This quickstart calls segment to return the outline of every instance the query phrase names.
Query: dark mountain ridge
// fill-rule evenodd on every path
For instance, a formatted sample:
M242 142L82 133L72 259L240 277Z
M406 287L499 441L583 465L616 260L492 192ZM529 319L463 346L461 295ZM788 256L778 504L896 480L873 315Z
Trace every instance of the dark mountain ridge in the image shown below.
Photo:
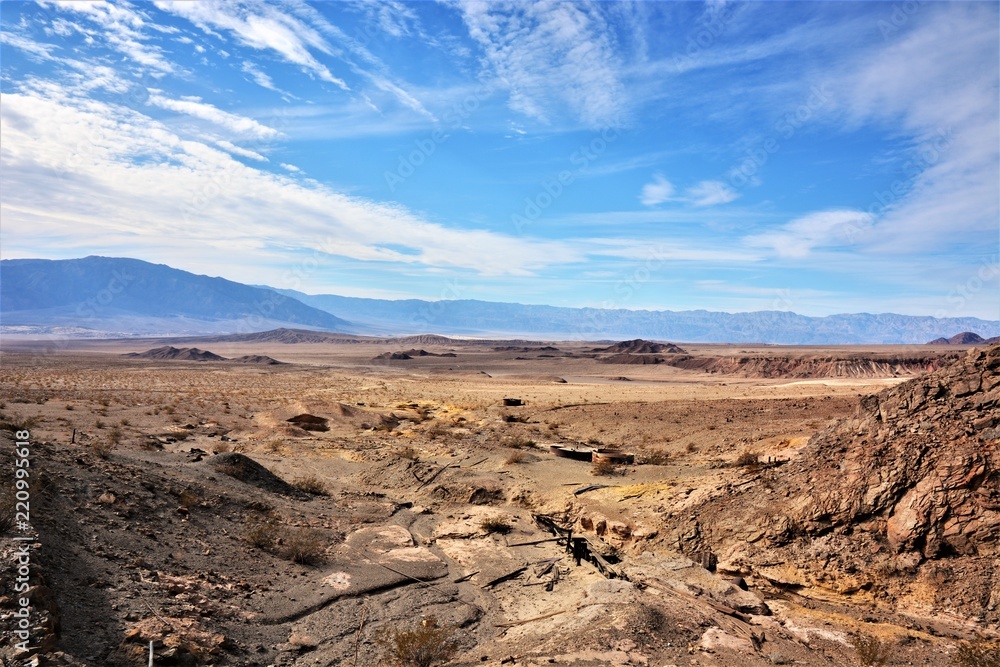
M166 266L133 259L92 256L73 260L14 259L0 261L0 309L4 325L47 325L76 326L91 329L128 329L132 331L165 332L211 330L207 323L228 322L228 330L272 329L279 323L333 330L349 329L349 323L333 315L271 290L253 287L221 278L194 274Z

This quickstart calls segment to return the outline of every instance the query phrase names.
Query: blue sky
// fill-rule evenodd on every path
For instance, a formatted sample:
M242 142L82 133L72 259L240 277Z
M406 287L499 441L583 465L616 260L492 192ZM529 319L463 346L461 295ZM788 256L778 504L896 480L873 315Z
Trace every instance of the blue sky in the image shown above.
M2 172L0 246L4 257L129 256L249 283L352 296L478 299L638 309L787 310L812 315L862 311L1000 319L1000 173L998 3L918 2L453 2L302 2L2 3Z

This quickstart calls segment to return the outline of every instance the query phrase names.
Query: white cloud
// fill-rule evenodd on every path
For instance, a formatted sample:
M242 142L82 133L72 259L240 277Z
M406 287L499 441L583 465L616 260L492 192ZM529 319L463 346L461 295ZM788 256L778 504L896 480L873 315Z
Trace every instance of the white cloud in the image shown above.
M910 140L910 165L898 180L898 191L873 187L868 210L881 217L864 240L867 247L886 253L937 252L956 243L996 251L1000 170L1000 98L997 53L997 6L985 3L929 3L912 16L903 30L888 34L885 46L850 61L831 78L830 87L852 126L877 125Z
M293 173L300 173L302 170L298 167L294 165L286 163L280 163L280 166L286 170Z
M828 210L811 213L793 220L777 230L749 236L744 241L751 247L771 248L778 256L790 258L803 258L809 255L815 248L853 245L872 225L873 216L866 212L854 210Z
M228 141L223 140L215 141L215 144L232 154L259 161L267 162L269 160L262 155L254 151L240 147Z
M646 206L654 206L671 200L674 193L674 187L666 178L659 174L655 174L652 182L644 185L641 192L640 199L641 203Z
M61 1L52 3L61 10L76 12L98 25L100 29L96 34L103 35L110 46L138 64L156 70L153 75L161 75L176 72L176 67L168 61L159 47L148 43L143 29L147 27L157 28L147 21L146 15L127 2L93 2Z
M288 253L317 251L354 259L473 271L483 275L527 275L549 266L581 261L583 255L564 242L522 239L484 231L455 229L424 219L400 206L348 196L314 183L304 183L249 167L217 148L181 138L160 123L135 111L91 100L70 100L38 91L23 90L6 94L0 120L4 140L0 152L5 169L3 212L5 240L12 253L24 248L48 247L65 252L110 249L133 256L200 255L237 267L289 257Z
M215 2L159 1L155 3L159 9L182 16L210 34L215 34L211 28L229 31L243 44L259 50L267 50L275 52L288 62L295 64L323 80L347 90L348 86L343 80L333 75L313 54L313 50L329 55L333 52L330 47L316 30L291 14L277 7L264 4L249 5L244 3L223 4Z
M161 108L173 111L211 122L234 133L251 138L260 139L273 139L280 135L278 131L259 123L253 119L223 111L212 105L201 101L199 97L191 97L180 100L168 98L150 89L150 95L146 103Z
M599 2L495 2L484 0L462 0L459 5L470 35L483 49L486 61L498 81L509 91L511 109L543 122L553 122L555 114L567 109L580 121L591 127L619 126L627 110L627 91L620 79L618 58L609 29L601 14Z
M44 60L50 60L53 58L52 53L60 47L50 44L40 43L7 30L4 30L0 32L0 43L17 48Z
M242 71L248 74L259 86L278 92L282 92L273 82L270 76L258 68L252 63L248 61L244 61L242 65Z
M700 207L710 206L728 203L733 201L739 197L739 194L722 182L713 180L708 180L700 182L686 191L687 197L692 205Z

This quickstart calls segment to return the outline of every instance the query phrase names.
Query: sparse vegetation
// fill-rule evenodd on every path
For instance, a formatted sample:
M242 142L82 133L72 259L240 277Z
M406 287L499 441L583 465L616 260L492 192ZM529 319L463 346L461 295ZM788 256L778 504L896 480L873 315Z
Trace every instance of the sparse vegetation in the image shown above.
M480 523L480 528L488 534L506 534L512 530L512 526L505 517L492 516L483 519Z
M317 476L313 475L309 475L296 479L293 483L294 487L304 492L312 495L329 496L329 491L325 482Z
M396 450L396 454L401 458L413 461L417 461L419 456L417 450L409 446L407 446L400 449Z
M664 450L655 449L647 451L640 457L640 463L647 465L656 465L660 466L665 465L669 465L670 461L670 453Z
M282 537L281 554L294 562L305 565L314 565L322 561L325 555L326 545L322 532L315 529L303 528L297 528L286 531Z
M246 519L243 536L244 540L251 545L262 550L271 550L278 541L280 530L280 523L277 515L269 511L262 514L253 514Z
M384 645L383 660L387 663L396 667L435 667L446 664L456 653L458 646L453 640L454 628L439 627L435 619L431 617L426 619L415 630L405 630L393 629L386 632L379 642Z
M5 485L0 492L0 534L5 534L13 528L15 522L16 512L16 499L13 487Z
M746 449L740 453L735 462L735 466L751 469L755 469L759 464L759 453L750 449Z
M104 439L96 439L89 444L89 450L101 459L107 459L114 449L114 445L111 441Z
M591 468L591 474L598 476L608 476L620 474L621 471L619 466L609 459L600 459L593 462Z
M501 441L501 446L516 449L521 449L533 447L536 444L534 440L529 439L519 435L517 435L504 437Z
M526 460L527 456L523 452L519 450L515 450L507 457L505 461L505 465L513 465L517 464L522 463Z
M959 667L1000 667L1000 643L980 639L972 642L961 642L953 659L953 664Z
M875 636L859 631L851 636L851 643L856 652L859 663L863 667L874 667L885 664L891 654L891 648L887 643Z

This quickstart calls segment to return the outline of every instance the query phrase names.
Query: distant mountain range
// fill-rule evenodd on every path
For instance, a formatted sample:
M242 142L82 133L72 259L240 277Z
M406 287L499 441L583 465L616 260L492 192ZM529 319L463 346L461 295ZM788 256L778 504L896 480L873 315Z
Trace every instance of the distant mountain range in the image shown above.
M150 335L249 334L279 328L338 332L348 334L433 334L505 338L616 340L640 338L686 342L713 342L832 345L843 344L918 344L968 331L981 338L1000 336L1000 322L969 318L941 318L869 313L809 317L779 310L742 313L573 308L466 300L439 301L366 299L331 295L309 295L298 291L246 285L128 258L89 257L70 260L0 260L0 324L5 332L58 333L84 335Z
M8 332L14 327L32 327L36 329L73 329L83 333L87 331L129 334L181 334L250 332L292 325L296 327L338 331L351 331L350 324L332 314L271 290L253 287L221 278L198 275L166 266L133 259L92 257L70 260L47 260L25 259L0 261L0 322Z

